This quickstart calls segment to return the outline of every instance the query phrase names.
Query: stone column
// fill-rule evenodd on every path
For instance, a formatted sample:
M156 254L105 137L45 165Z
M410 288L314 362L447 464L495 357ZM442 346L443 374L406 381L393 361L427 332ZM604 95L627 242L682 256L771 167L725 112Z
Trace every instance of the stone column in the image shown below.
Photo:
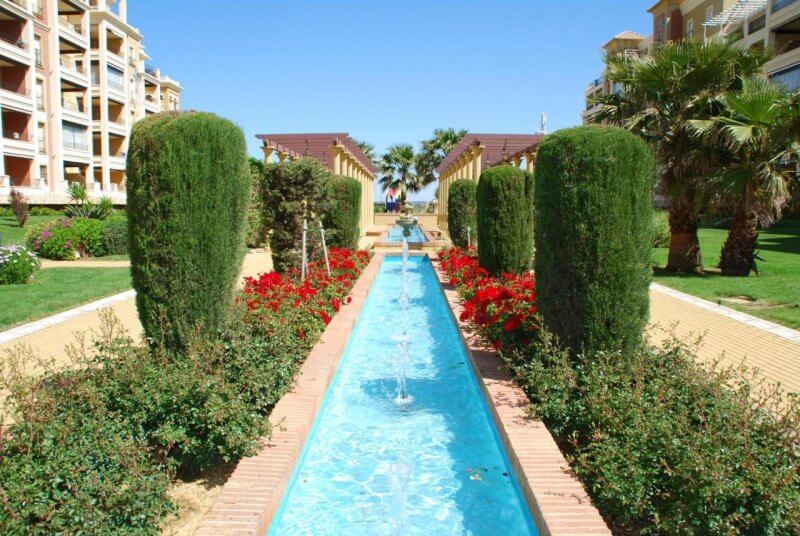
M272 160L272 157L275 150L273 148L266 146L263 147L264 155L264 163L266 164L270 164Z
M333 159L333 173L336 175L342 175L341 171L342 153L341 148L336 146L332 147Z

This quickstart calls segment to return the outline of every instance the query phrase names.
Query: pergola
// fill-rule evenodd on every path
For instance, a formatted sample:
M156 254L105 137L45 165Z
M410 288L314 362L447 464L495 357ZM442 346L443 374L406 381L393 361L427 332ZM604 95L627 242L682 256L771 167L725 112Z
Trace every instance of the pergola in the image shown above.
M534 171L537 150L539 145L545 136L541 134L466 134L435 170L439 176L439 186L437 199L439 227L445 230L447 225L447 208L449 189L453 181L460 179L468 179L478 181L482 170L495 165L512 165L519 167L523 164L528 171Z
M370 230L374 222L374 182L377 170L374 165L347 133L300 133L298 134L261 134L256 137L261 140L266 163L274 162L276 155L279 162L307 157L315 158L332 173L353 178L359 181L362 187L360 222L360 230L363 236Z

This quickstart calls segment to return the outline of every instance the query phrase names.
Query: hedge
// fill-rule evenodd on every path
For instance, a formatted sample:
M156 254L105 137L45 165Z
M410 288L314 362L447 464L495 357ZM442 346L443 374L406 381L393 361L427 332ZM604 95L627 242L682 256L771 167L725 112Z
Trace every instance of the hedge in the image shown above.
M314 224L321 217L327 213L330 200L330 183L331 175L319 161L309 157L305 157L300 159L266 166L262 186L263 213L265 222L270 230L270 246L275 272L284 273L291 269L300 267L302 234L304 218L308 221L310 232L308 236L309 258L315 258L321 250L319 236Z
M532 206L534 182L532 175L512 166L490 167L482 172L476 189L477 223L480 264L492 274L511 273L521 273L527 271L530 267L533 254L533 213Z
M104 235L104 242L106 255L123 255L128 253L128 222L125 218L124 220L114 220L105 222Z
M448 232L454 245L464 248L468 246L468 235L467 228L470 228L472 245L476 242L477 229L476 202L476 196L477 182L467 179L460 179L453 182L448 192Z
M190 334L200 329L214 331L224 326L229 317L235 287L245 252L245 232L250 176L247 164L245 139L241 130L231 122L209 113L189 112L156 114L135 124L131 134L127 166L127 192L129 223L129 243L133 281L139 315L146 334L151 341L175 348L184 347Z
M655 179L654 157L646 144L636 136L617 127L591 126L561 130L547 137L539 148L536 176L535 203L537 217L535 270L537 277L538 305L546 325L574 352L593 352L606 349L628 348L638 345L648 318L649 306L648 288L651 277L649 262L653 236L653 210L651 197Z
M360 232L361 185L357 179L341 176L334 176L331 180L331 202L325 217L326 238L329 245L339 247L351 249L357 249L359 240Z

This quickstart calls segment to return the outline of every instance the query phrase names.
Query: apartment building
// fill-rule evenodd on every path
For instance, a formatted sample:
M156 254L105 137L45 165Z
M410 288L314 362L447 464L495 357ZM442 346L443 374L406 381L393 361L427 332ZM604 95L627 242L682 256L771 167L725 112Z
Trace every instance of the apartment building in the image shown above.
M82 182L92 197L108 196L117 204L125 204L125 160L131 126L138 119L159 111L179 109L181 86L149 64L139 30L128 23L126 0L0 0L0 162L0 204L7 203L11 188L20 190L32 204L63 204L69 201L67 191L70 182Z
M789 91L800 89L800 0L660 0L647 10L652 16L652 34L637 41L633 32L622 32L604 47L607 53L616 53L620 51L645 55L652 46L663 42L690 39L709 39L724 36L735 38L741 47L759 47L772 50L776 56L765 65L765 73L776 81L783 83ZM597 107L589 100L600 94L609 94L615 91L613 87L603 82L602 77L586 87L586 106L582 115L585 123Z

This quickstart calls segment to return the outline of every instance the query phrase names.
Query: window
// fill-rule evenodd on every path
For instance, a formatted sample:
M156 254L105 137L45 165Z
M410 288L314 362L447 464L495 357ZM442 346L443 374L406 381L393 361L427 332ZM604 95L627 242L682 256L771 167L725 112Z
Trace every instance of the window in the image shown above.
M37 107L40 111L45 109L44 94L44 81L40 79L36 79L36 97Z
M86 127L66 122L64 122L62 128L62 135L65 148L69 148L83 151L87 150L87 131Z
M714 10L713 6L709 6L706 10L706 21L708 21L712 19L714 15Z
M689 40L693 37L694 31L694 20L690 19L687 23L686 28L686 36Z
M40 165L39 170L39 176L43 181L47 182L48 176L48 169L46 165Z
M42 64L41 37L37 35L35 38L34 47L36 66L42 66Z
M108 86L114 89L120 90L124 90L124 73L117 69L113 68L109 66L107 69L107 82Z

